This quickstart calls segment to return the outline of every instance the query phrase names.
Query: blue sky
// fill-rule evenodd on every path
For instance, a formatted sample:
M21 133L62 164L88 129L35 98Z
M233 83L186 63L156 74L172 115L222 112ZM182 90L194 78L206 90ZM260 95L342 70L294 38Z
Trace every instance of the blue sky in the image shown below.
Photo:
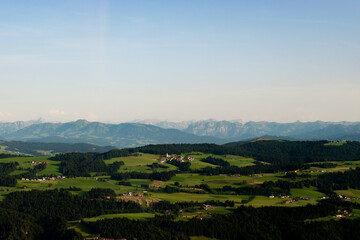
M208 119L232 119L277 121L281 122L322 120L329 121L360 121L360 1L307 0L301 1L146 1L0 1L0 76L2 93L0 97L0 121L28 120L42 117L50 121L68 121L83 118L93 121L123 122L136 119L155 118L174 121Z

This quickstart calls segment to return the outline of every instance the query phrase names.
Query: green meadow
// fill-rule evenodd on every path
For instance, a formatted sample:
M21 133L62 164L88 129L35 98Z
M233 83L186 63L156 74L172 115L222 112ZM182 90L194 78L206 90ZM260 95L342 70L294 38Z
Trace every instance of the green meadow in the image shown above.
M85 218L84 221L89 222L93 222L104 219L119 218L123 218L123 217L136 220L141 220L153 218L155 217L155 214L153 213L149 213L143 212L141 213L131 213L113 214L107 214L98 216L91 218Z

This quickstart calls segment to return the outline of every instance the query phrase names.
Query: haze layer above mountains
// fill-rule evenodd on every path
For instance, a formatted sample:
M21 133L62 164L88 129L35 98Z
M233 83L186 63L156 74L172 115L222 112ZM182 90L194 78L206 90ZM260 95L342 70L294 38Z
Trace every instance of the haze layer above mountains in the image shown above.
M39 121L3 123L0 123L0 139L7 140L44 142L83 143L87 143L105 146L114 146L119 148L139 146L149 144L176 143L212 143L223 144L228 142L246 140L263 137L270 138L278 138L292 140L320 140L324 139L336 141L349 140L360 141L360 122L324 122L320 121L312 122L295 122L291 123L261 122L219 121L212 120L179 122L178 123L163 121L138 121L135 123L130 123L110 124L98 122L90 122L83 120L79 120L74 122L60 123L46 123Z

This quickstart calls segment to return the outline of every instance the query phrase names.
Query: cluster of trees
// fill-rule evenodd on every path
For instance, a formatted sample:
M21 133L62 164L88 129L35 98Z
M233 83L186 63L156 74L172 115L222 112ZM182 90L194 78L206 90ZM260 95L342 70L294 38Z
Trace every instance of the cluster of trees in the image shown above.
M336 172L323 174L319 175L317 179L312 181L311 185L318 187L319 190L326 193L330 193L334 191L335 190L345 190L349 188L358 189L360 189L360 168L356 168L348 171L342 172Z
M201 160L201 161L215 165L218 165L224 167L229 167L230 165L230 163L229 162L219 158L216 158L209 156L206 158Z
M17 182L17 181L16 177L9 175L8 174L12 172L16 169L19 164L16 162L11 162L9 163L0 163L0 186L5 186L12 187L16 186Z
M201 184L199 185L195 185L195 188L199 188L202 189L207 192L212 193L213 193L213 192L209 185L207 184Z
M149 167L153 169L153 170L156 169L161 168L166 169L170 167L157 163L153 163L146 166L148 166Z
M311 163L309 164L311 168L312 167L327 168L336 168L334 167L338 166L338 164L329 162L325 162L323 163Z
M235 193L239 195L265 195L263 196L276 195L289 194L289 190L285 189L274 188L272 185L267 185L261 184L263 185L246 186L242 187L234 187L229 185L223 186L220 190L219 188L218 192L223 193Z
M181 202L171 203L168 201L161 201L157 202L153 202L150 204L150 208L154 211L160 213L165 213L166 211L170 211L174 213L174 214L179 213L180 210L184 210L184 211L194 207L201 206L201 204L197 202L192 201L186 202Z
M307 163L312 162L345 161L359 160L360 155L360 142L352 142L350 141L345 144L338 146L327 145L328 141L276 141L256 141L258 142L242 143L237 143L227 144L226 146L234 148L237 154L256 158L258 160L272 163L289 162L303 162Z
M85 177L90 176L90 172L107 172L107 167L105 163L102 158L98 156L98 153L93 153L90 152L86 153L73 153L59 154L51 158L56 161L61 161L60 169L63 174L67 176L74 177Z
M12 162L8 163L0 163L0 175L3 175L8 174L13 171L16 170L17 166L19 165L18 162Z
M61 161L61 171L64 175L72 177L76 177L89 176L91 172L100 172L115 173L125 163L122 161L117 161L113 163L106 167L104 160L108 160L114 158L130 156L136 156L139 154L134 152L136 149L117 149L102 153L93 152L81 153L78 152L58 154L51 158L52 160L57 161Z
M92 189L84 194L85 197L91 199L104 199L108 197L112 197L116 196L116 192L115 194L114 190L107 188L92 188Z
M222 202L218 200L209 200L202 203L205 204L215 206L231 207L234 207L235 204L234 201L228 200L224 200L226 201Z
M90 176L90 172L101 172L114 173L118 171L118 169L125 163L122 161L116 161L111 164L107 166L104 161L104 159L109 159L113 157L124 156L128 156L131 154L126 151L118 150L114 150L109 152L103 153L95 153L91 152L85 153L77 153L79 152L71 153L59 154L53 157L52 160L61 161L61 171L64 175L72 177L83 177Z
M158 192L173 193L180 192L180 188L175 186L166 185L164 188L158 188L154 189L156 188L151 189L151 191Z
M106 236L106 238L120 239L123 238L127 239L148 240L166 240L170 239L177 240L188 240L190 239L186 234L179 231L171 231L162 229L161 223L173 224L173 221L167 218L161 217L155 217L156 221L154 220L145 221L139 220L132 220L125 218L117 218L109 220L102 220L92 224L87 224L93 231L101 236Z
M22 157L20 156L22 155L18 155L8 154L3 153L1 154L0 155L0 159L5 158Z
M81 159L87 158L85 159L94 159L107 160L112 158L123 157L134 155L134 149L115 149L117 150L112 150L107 152L101 153L96 152L78 153L80 152L64 153L58 154L53 157L52 156L52 160L59 161L69 161Z
M186 172L190 170L191 163L189 162L181 162L174 160L166 162L168 163L177 167L178 167L179 171Z
M127 172L115 173L111 175L111 179L117 180L121 180L121 181L129 179L147 179L156 180L167 181L171 179L172 177L176 175L176 171L170 171L156 172L148 173L132 171L133 172Z
M108 170L106 170L110 173L116 173L120 168L120 167L124 165L124 162L122 161L116 161L108 165Z
M15 176L7 175L0 175L0 186L2 186L15 187L17 183L17 180Z

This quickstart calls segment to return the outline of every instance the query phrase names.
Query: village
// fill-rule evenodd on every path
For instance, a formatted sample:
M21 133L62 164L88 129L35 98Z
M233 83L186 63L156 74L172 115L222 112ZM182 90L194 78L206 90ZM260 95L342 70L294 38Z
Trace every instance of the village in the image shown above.
M170 155L167 153L165 157L160 157L162 158L158 159L160 163L164 163L169 161L173 161L184 162L185 160L192 161L196 158L192 157L188 157L190 156L183 158L185 157L180 156L176 156L175 154Z
M41 177L32 179L26 178L21 178L22 181L54 181L64 179L67 177L65 176L59 176L55 177Z
M41 164L46 164L49 162L45 161L30 161L26 162L29 163L33 166L35 166Z

